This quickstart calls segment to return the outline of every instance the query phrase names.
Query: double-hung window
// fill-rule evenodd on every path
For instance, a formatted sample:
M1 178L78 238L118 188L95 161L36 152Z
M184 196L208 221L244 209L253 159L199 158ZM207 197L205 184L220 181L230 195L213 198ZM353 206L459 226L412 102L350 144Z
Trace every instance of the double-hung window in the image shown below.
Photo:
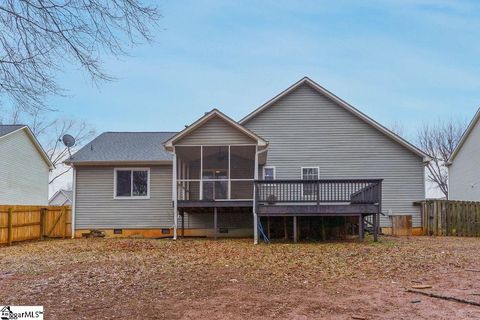
M318 180L319 178L319 168L317 167L302 167L301 170L302 180ZM310 183L304 183L303 186L303 195L306 196L313 196L315 193L316 184Z
M146 168L116 168L114 171L114 199L148 199L150 195L150 169Z
M275 167L267 166L266 165L263 169L263 179L266 180L275 180L275 175L276 175L275 171Z

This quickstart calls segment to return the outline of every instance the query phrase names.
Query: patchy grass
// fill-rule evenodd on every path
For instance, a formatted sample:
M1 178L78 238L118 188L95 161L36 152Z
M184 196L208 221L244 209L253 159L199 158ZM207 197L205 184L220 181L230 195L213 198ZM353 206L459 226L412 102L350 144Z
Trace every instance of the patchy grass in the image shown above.
M480 238L431 238L423 237L401 238L384 237L378 244L368 240L363 243L351 242L253 245L251 240L227 240L187 239L175 242L171 240L123 239L85 239L37 242L0 248L0 304L33 305L44 305L48 319L77 319L129 317L134 318L203 318L207 319L242 318L303 318L350 319L355 315L369 319L436 318L480 318L480 308L459 303L433 299L405 292L405 288L418 283L433 285L432 291L480 302L480 273L465 270L480 268Z

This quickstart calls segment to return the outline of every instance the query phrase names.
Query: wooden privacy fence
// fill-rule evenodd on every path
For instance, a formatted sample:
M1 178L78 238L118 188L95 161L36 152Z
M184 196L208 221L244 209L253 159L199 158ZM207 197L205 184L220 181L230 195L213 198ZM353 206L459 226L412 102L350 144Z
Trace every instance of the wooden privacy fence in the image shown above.
M10 205L0 205L0 245L5 244L10 245L14 242L18 242L30 240L42 240L45 238L65 238L71 236L71 210L69 206L32 206Z
M422 225L424 235L451 236L473 236L480 237L480 202L461 201L441 200L428 200L420 203L422 207Z

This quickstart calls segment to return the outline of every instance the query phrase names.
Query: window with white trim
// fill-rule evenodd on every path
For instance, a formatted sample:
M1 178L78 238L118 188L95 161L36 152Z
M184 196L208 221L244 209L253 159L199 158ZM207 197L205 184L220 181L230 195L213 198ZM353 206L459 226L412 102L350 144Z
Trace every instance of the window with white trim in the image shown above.
M303 167L301 168L302 172L302 180L318 180L319 178L319 168L317 167ZM314 195L315 189L315 185L313 184L304 184L303 187L303 195L305 196L309 196Z
M263 179L266 180L275 180L276 176L275 167L267 166L266 165L263 169Z
M129 198L148 198L150 189L150 170L147 168L134 169L122 168L117 168L114 170L115 178L115 189L114 198L118 199Z

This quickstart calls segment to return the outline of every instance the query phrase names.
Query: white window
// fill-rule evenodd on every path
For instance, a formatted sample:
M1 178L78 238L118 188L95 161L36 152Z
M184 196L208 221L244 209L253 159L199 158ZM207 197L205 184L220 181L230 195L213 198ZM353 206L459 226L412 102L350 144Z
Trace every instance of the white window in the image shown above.
M276 178L276 176L275 167L269 167L267 166L263 168L263 179L266 180L275 180Z
M114 168L114 199L148 199L150 194L150 169L146 168Z
M318 180L319 178L319 168L317 167L302 167L301 170L302 180ZM310 183L307 183L303 185L303 195L306 196L311 196L315 194L315 185Z

